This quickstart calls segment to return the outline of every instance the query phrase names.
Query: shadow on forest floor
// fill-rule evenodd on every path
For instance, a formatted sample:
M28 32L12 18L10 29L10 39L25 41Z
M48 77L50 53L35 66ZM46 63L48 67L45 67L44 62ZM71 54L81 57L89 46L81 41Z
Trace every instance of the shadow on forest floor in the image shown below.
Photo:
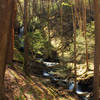
M13 66L15 67L10 66L12 67L7 67L5 77L5 92L8 99L9 100L78 100L78 97L76 95L72 94L70 95L67 90L59 88L57 89L52 86L50 82L47 82L47 83L45 86L42 82L43 79L45 81L46 79L42 77L38 77L34 76L34 75L30 77L26 76L25 75L23 71L20 66L16 65Z

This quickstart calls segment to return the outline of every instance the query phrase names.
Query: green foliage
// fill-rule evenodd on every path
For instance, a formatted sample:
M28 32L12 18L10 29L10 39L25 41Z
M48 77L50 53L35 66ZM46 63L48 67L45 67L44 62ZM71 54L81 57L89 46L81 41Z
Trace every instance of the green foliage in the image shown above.
M19 97L15 96L14 99L15 100L25 100L25 99L21 94Z
M85 61L86 47L85 48L86 43L85 40L85 36L83 36L83 34L78 28L76 31L76 36L77 34L76 39L76 47L77 51L76 49L77 60L80 61L84 60ZM92 54L94 50L94 39L95 33L94 35L94 30L95 26L94 28L94 22L93 21L89 23L87 23L86 35L87 37L88 50L88 54L90 55L94 55ZM70 56L73 57L74 57L74 44L72 44L74 43L70 44Z
M70 18L72 13L72 6L76 3L72 0L63 0L63 2L62 2L58 0L57 2L50 3L49 8L49 20L48 17L48 7L47 2L43 2L46 3L42 5L41 6L40 8L40 0L39 2L35 2L37 9L36 11L34 8L34 14L32 14L32 11L34 7L34 4L33 7L31 2L30 0L30 5L31 5L29 9L30 9L30 13L29 11L30 16L32 15L32 18L27 20L31 21L28 24L28 34L30 46L29 47L30 51L35 55L43 55L43 56L47 55L47 56L52 54L53 47L50 43L48 39L48 19L50 22L50 27L51 35L55 34L55 39L57 34L59 38L60 37L62 32L60 32L61 23L60 9L61 5L63 6L63 10L62 14L63 20L63 30L65 34L64 34L61 36L65 38L65 42L61 44L64 46L63 49L65 49L64 52L68 50L67 55L69 56L66 58L72 59L74 54L74 46L72 40L71 42L69 41L73 39L72 35L68 37L69 36L65 36L66 34L70 35L70 34L73 29L73 28L66 28L68 27L72 27L72 18ZM77 37L76 41L77 49L77 55L80 54L85 54L85 38L84 38L82 33L78 28L77 31ZM89 52L93 51L94 39L94 33L93 35L94 27L94 22L90 22L92 23L87 23L87 35L86 33L88 40L89 47L88 45ZM16 46L17 47L19 48L23 46L23 45L20 43L24 41L24 37L15 42ZM18 11L19 16L18 14L17 18L18 21L21 25L22 23L22 15L20 9ZM17 57L21 59L21 57L17 56ZM30 29L32 29L32 30L30 33ZM19 44L17 43L19 40ZM44 6L46 4L45 8ZM68 49L65 48L67 47ZM66 30L68 29L68 31ZM62 48L62 46L60 47ZM65 20L66 19L68 20ZM69 45L66 45L67 44Z
M18 98L16 95L14 100L25 100L25 97L23 96L24 90L23 88L20 88L20 96Z
M62 4L63 6L72 7L72 5L71 4L67 2L63 2Z
M47 41L42 35L41 30L37 29L36 28L35 32L30 32L29 35L30 39L29 37L30 41L30 45L32 48L31 47L32 52L36 53L34 54L38 54L42 55L43 53L44 48L45 50L45 45Z
M94 34L95 24L94 26L94 21L91 21L91 22L87 24L87 36L90 37L94 38L95 35Z
M23 54L20 52L15 48L14 49L14 60L22 61L23 63L24 59Z

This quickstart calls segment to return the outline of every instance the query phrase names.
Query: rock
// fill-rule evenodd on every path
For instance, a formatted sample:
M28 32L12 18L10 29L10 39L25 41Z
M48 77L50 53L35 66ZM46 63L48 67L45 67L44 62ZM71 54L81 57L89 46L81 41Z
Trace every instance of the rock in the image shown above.
M32 62L30 68L30 70L28 71L30 71L34 74L44 75L43 74L44 71L48 71L49 70L45 64L37 62Z
M60 81L59 79L57 83L60 87L64 87L67 88L68 84L66 81L60 79Z
M93 90L93 77L91 77L89 78L84 80L80 80L78 83L78 84L81 88L83 92L87 92L85 91L90 92Z

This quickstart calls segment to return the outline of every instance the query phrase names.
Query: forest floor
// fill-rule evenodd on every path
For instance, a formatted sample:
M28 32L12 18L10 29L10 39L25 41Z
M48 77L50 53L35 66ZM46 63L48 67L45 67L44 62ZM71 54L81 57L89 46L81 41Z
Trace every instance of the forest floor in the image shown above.
M5 92L8 99L9 100L78 100L78 97L73 93L69 92L65 89L61 88L56 88L49 82L48 81L48 80L43 77L38 77L34 75L33 75L29 77L24 74L22 67L19 66L21 65L14 64L13 66L9 66L8 68L8 65L6 70L5 77ZM46 84L43 84L43 81L47 81Z

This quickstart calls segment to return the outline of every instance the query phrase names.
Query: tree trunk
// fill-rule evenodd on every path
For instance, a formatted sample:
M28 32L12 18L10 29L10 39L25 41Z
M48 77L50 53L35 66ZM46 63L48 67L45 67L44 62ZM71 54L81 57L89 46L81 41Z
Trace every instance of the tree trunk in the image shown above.
M0 0L0 100L5 100L4 91L4 80L5 70L6 66L5 68L6 64L7 49L8 45L7 47L8 41L8 36L10 32L10 27L9 27L11 23L11 19L12 5L13 1L12 3L13 0L8 0L10 1L4 0Z
M95 14L95 52L94 65L94 100L99 100L99 95L100 95L99 90L100 86L99 88L99 74L100 60L100 17L99 10L100 12L99 5L99 0L94 0Z
M24 36L25 34L24 43L24 71L27 75L28 74L28 70L27 70L29 66L28 62L29 64L28 59L29 61L28 52L28 46L29 48L28 43L29 45L28 40L27 26L27 7L28 1L26 0L24 0Z
M74 92L76 92L76 88L77 76L77 71L76 58L76 25L77 19L76 21L77 17L77 13L76 9L77 11L76 7L77 9L77 4L75 2L75 7L74 5L72 9L72 13L73 25L73 29L74 35L73 33L74 37L73 35L74 45L74 68L75 80L74 78L75 85L73 91ZM77 0L74 1L77 2Z
M10 31L11 35L10 33L9 38L8 49L8 53L7 64L12 64L13 59L13 55L14 43L14 27L15 23L16 11L16 3L17 2L13 1L12 11L11 22L11 26L9 27L11 27Z

